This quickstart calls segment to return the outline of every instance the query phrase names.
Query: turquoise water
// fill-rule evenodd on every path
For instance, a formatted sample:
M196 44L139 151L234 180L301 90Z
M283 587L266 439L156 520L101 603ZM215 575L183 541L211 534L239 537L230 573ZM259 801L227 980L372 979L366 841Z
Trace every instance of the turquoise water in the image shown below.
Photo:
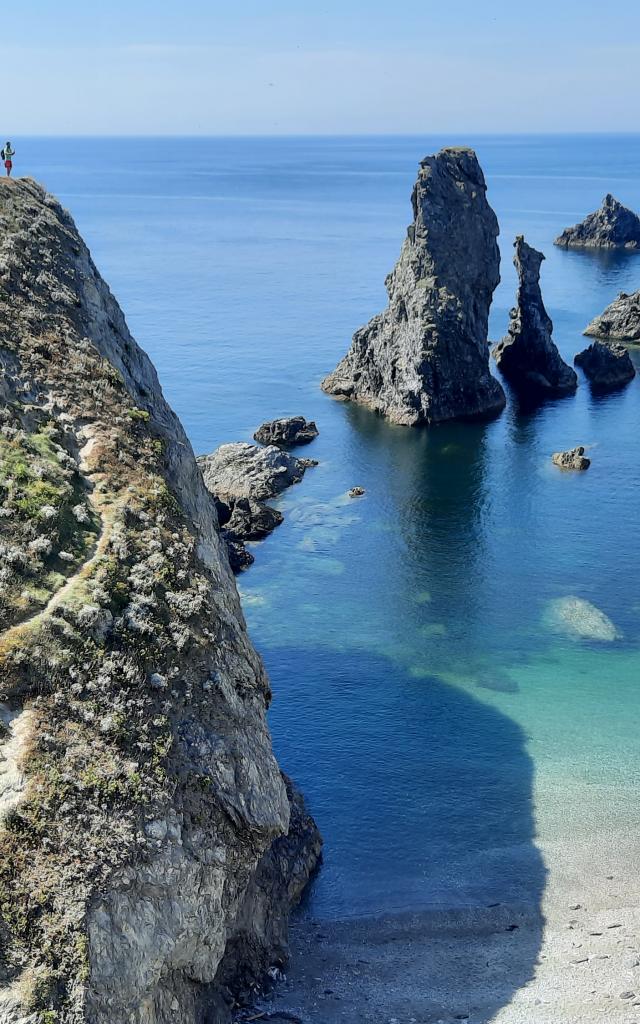
M257 563L240 581L250 630L271 674L275 697L270 720L279 759L303 787L326 840L326 861L307 902L307 913L335 916L419 906L464 905L519 898L539 906L552 863L546 851L557 842L585 843L640 824L638 701L640 678L640 549L636 541L640 471L640 379L610 398L594 398L582 378L577 395L525 414L512 403L494 423L416 430L394 427L356 407L334 402L319 391L319 381L346 350L352 332L385 304L384 277L395 261L410 213L409 197L419 158L451 140L476 147L501 226L502 276L490 323L494 340L504 333L516 286L510 250L516 232L546 253L542 284L557 343L568 360L585 344L580 331L618 292L640 287L640 255L602 256L553 250L552 238L598 205L607 191L640 210L640 137L425 138L152 140L20 140L17 167L44 180L72 210L137 337L155 361L168 397L200 452L223 441L246 439L264 418L298 412L316 419L322 434L309 450L321 463L280 501L286 523L255 551ZM611 617L622 636L610 645L578 640L551 628L549 602L567 596L586 598ZM550 464L550 452L579 443L589 445L593 468L581 475L563 475ZM356 483L367 488L364 498L350 501L345 492Z

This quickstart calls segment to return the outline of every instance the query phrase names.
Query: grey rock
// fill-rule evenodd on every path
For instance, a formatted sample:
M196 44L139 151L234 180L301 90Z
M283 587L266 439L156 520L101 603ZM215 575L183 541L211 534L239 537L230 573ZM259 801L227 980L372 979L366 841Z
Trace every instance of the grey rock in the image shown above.
M286 448L309 443L315 439L319 433L315 422L306 420L302 415L277 419L263 423L253 435L254 439L262 444Z
M575 448L561 452L552 453L552 462L561 469L578 470L586 470L590 465L590 459L584 456L584 446L577 446Z
M577 376L574 370L563 361L552 338L553 324L545 309L540 288L540 266L545 257L542 253L527 244L523 236L517 236L514 245L515 249L514 262L518 275L517 306L511 310L508 335L493 348L493 355L500 371L514 388L525 396L542 395L546 396L563 395L572 392L577 386Z
M349 352L321 385L328 394L362 403L398 424L411 425L498 414L505 405L505 397L500 383L490 374L487 337L488 316L493 293L499 281L498 222L487 201L485 179L474 152L466 148L448 148L422 160L412 195L413 218L397 264L385 281L389 299L388 307L355 333Z
M60 1024L187 1024L228 1022L232 1013L217 974L224 960L229 985L269 960L272 935L275 955L283 956L289 899L295 900L318 855L318 839L280 775L266 721L271 689L262 662L250 642L212 501L183 428L165 401L152 363L130 335L121 310L97 270L69 214L35 182L25 179L0 184L0 419L11 431L27 469L39 469L32 435L54 438L100 530L54 595L29 621L15 617L11 604L1 627L0 701L12 712L0 734L0 761L8 765L0 782L0 809L38 821L37 831L18 827L0 849L0 871L25 913L8 915L3 904L0 923L0 1019L7 1024L55 1019ZM116 624L96 645L85 625L84 608L112 613ZM245 920L241 914L256 884L260 887L262 919ZM17 588L32 570L29 559L12 559ZM0 520L0 544L5 547L16 524ZM36 517L33 532L51 530L51 519ZM47 787L30 784L46 762ZM277 921L277 940L264 921Z
M575 356L574 363L582 369L594 389L603 392L618 388L629 382L635 375L635 369L628 352L624 346L613 342L609 344L596 340Z
M245 541L256 541L266 538L284 519L279 511L263 503L250 498L234 498L227 496L225 501L213 494L222 535L227 543L231 567L235 574L247 568L255 561L254 556L245 547Z
M580 223L563 231L554 244L559 247L571 248L640 249L640 218L632 211L624 206L610 194L606 194L600 209L590 214Z
M243 442L223 444L212 453L198 458L205 484L210 492L222 498L250 498L260 501L276 495L301 480L307 467L313 464L310 460L301 460L274 446L262 447Z
M622 292L601 314L592 320L583 333L603 340L614 340L633 343L640 342L640 290L630 294Z
M348 495L352 498L361 496L365 494L365 489L360 486L354 486L349 490Z

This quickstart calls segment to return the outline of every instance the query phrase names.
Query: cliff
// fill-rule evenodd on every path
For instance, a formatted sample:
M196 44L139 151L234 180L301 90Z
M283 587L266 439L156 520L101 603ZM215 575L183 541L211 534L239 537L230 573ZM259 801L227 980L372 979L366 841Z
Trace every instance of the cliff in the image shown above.
M163 397L154 368L130 335L121 310L97 271L71 217L34 181L0 182L0 708L4 725L0 737L0 1019L7 1024L167 1024L227 1020L234 980L269 967L275 933L281 953L290 899L296 899L319 855L319 836L278 770L265 719L271 691L262 663L250 643L213 505L183 429ZM271 919L268 930L252 916L257 878ZM275 849L281 881L269 890Z
M575 248L634 249L640 248L640 218L632 211L624 206L610 194L606 194L600 209L590 214L580 223L563 231L553 244L563 248Z
M517 305L511 310L508 335L493 348L493 355L500 371L515 389L526 397L564 395L576 389L577 376L574 370L563 361L552 338L553 324L545 309L540 286L540 266L545 257L542 253L527 244L522 235L515 239L514 263L518 276Z
M486 182L474 152L463 148L449 148L422 160L412 196L413 218L397 264L386 280L389 303L388 308L355 333L350 351L321 385L325 391L337 397L361 402L399 424L413 425L497 414L506 404L502 387L490 374L487 338L488 317L492 296L499 281L498 223L486 197Z

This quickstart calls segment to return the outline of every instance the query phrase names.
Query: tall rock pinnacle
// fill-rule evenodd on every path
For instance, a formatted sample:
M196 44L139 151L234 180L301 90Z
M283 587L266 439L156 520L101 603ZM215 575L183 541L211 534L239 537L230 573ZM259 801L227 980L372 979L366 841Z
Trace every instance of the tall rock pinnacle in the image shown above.
M490 304L499 279L498 222L487 201L485 180L474 151L466 148L448 148L422 160L412 195L413 217L396 266L386 280L390 305L355 333L350 351L321 385L328 394L362 403L398 424L413 425L497 414L505 405L503 389L490 373L487 335Z
M493 354L500 371L514 388L524 394L562 395L575 390L577 383L577 376L574 370L563 361L552 338L553 324L545 309L540 288L540 266L545 257L542 253L528 245L522 236L518 236L515 241L514 264L518 273L517 306L511 310L508 335L494 347Z

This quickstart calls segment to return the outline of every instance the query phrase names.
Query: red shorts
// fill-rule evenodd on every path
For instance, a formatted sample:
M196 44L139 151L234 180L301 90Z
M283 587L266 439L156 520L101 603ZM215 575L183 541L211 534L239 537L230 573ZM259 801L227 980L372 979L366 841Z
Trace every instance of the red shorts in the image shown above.
M12 168L12 162L9 158L9 160L5 160L5 161L4 165L7 170L11 170Z

